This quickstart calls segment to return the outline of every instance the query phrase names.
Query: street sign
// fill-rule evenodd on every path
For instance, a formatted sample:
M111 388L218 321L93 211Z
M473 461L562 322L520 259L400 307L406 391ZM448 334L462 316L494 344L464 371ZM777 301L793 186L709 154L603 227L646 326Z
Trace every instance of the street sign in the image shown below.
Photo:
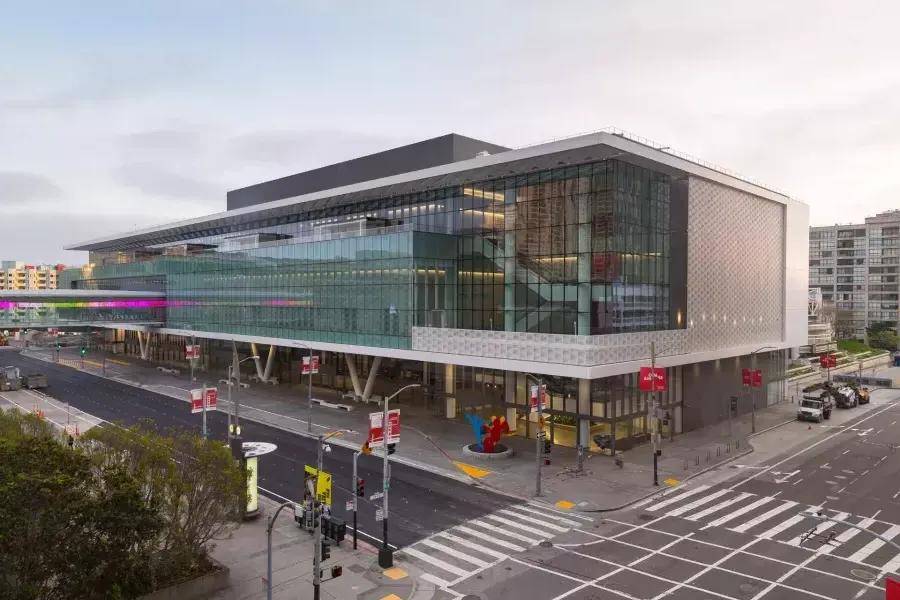
M375 519L377 521L383 521L384 519L384 514L383 509L379 508L377 510L376 508Z
M313 374L318 374L319 370L319 356L307 356L302 359L302 375L306 375L310 374L310 362L312 366L311 370Z
M216 410L217 402L217 388L206 388L206 406L207 410Z
M531 385L531 412L538 412L538 385ZM542 386L542 405L541 410L544 411L548 409L547 394L547 388L546 384Z
M383 412L374 412L369 415L370 421L368 443L370 448L375 449L383 447L384 443L383 418ZM400 409L388 410L388 423L389 427L388 438L388 443L393 444L398 443L400 438Z
M354 505L353 501L346 501L345 508L348 511L353 511Z
M187 360L198 359L200 358L200 345L185 345L185 357Z
M659 367L641 367L639 373L639 388L641 391L662 392L667 391L667 386L666 369Z
M316 486L316 499L330 507L332 500L332 476L323 471L318 473L318 482ZM305 487L310 490L310 483L316 478L317 470L309 465L305 465L304 472L304 478L306 483Z
M731 411L736 413L738 408L738 397L734 396L730 396L730 403Z
M198 413L203 412L204 389L194 389L190 391L191 397L191 413ZM206 410L216 410L217 400L217 390L214 388L208 388L205 390Z
M373 501L384 497L384 492L378 492L373 494L369 497L370 501Z

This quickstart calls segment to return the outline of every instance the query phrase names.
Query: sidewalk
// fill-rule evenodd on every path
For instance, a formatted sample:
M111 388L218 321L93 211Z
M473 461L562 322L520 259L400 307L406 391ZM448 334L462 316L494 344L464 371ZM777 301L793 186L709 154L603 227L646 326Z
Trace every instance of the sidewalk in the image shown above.
M585 454L582 473L576 470L577 457L575 449L557 446L552 449L551 465L542 468L542 499L564 508L592 511L617 509L660 491L660 487L675 485L750 452L751 418L746 415L733 420L730 433L726 422L664 440L658 466L659 487L653 486L652 445L645 444L622 454L624 468L617 467L611 457L589 452ZM516 451L516 456L507 460L477 462L463 455L462 447L473 442L470 425L424 415L422 410L399 403L393 407L401 408L403 437L392 460L518 497L533 499L536 484L535 441L515 436L504 437L504 443ZM253 383L248 388L234 391L241 417L303 435L314 435L339 430L350 430L333 438L331 443L357 449L365 442L368 429L368 413L379 409L376 405L355 404L352 412L314 406L310 429L307 390ZM106 354L106 377L188 401L189 372L186 368L176 375L162 372L140 358ZM789 402L756 411L756 433L796 420L796 405ZM104 353L92 350L82 365L76 353L63 351L61 363L102 376ZM218 383L218 376L197 371L193 388L205 384L218 387L221 410L229 409L226 386ZM344 403L334 391L313 388L313 397L324 401ZM27 355L55 362L55 350L29 348Z
M363 543L357 551L352 551L352 541L348 538L339 546L331 545L331 558L322 564L324 576L320 589L322 598L376 600L388 598L399 600L451 600L451 595L418 578L421 573L406 564L384 572L377 564L377 551ZM230 587L211 596L209 600L256 600L266 598L267 551L266 520L278 509L278 504L260 496L261 515L258 519L241 524L231 539L218 542L210 554L230 569ZM292 511L287 508L281 511L274 525L272 541L272 585L273 599L313 599L313 544L311 536L294 524ZM342 575L331 580L331 566L342 566Z

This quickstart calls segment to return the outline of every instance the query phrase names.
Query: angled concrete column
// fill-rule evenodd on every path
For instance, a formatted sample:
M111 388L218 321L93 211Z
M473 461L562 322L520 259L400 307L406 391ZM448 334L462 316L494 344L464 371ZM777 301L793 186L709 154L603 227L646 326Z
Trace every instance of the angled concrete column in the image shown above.
M580 193L577 200L577 267L577 335L582 336L590 335L591 319L591 270L592 265L591 244L591 214L590 196L587 189L578 189Z
M139 345L140 355L143 360L148 360L149 356L150 337L151 333L147 332L138 331L137 334Z
M365 388L363 394L363 398L366 402L371 396L377 373L382 359L381 357L376 357L375 356L369 371Z
M455 394L455 365L449 364L445 364L445 393L450 394ZM456 415L457 403L455 396L453 397L447 397L445 401L445 414L446 418L455 418Z
M361 386L355 361L355 355L345 353L344 355L350 375L355 395L358 399L363 397L363 391Z
M515 331L516 322L515 317L515 271L516 261L515 240L516 206L517 193L515 187L504 191L504 240L503 244L504 260L504 331Z
M264 372L261 377L261 381L268 381L270 377L273 366L276 353L276 346L270 345L266 363Z
M263 367L261 361L260 354L258 351L257 345L254 343L250 344L251 351L251 355L257 357L254 360L257 376L262 380L264 374Z

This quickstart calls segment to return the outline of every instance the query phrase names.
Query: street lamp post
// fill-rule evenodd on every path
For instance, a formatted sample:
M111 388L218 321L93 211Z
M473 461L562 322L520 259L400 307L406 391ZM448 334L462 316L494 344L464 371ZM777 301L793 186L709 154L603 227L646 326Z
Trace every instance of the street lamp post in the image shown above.
M251 360L258 359L258 356L250 356L240 361L236 360L236 352L235 357L234 364L229 367L229 401L231 404L231 410L229 412L229 427L228 436L229 442L234 438L239 436L232 433L237 434L239 427L239 401L236 395L232 403L231 388L240 385L240 380L239 365L244 362ZM233 427L231 420L232 411L233 411Z
M756 357L757 353L767 350L772 350L777 349L772 346L765 346L750 353L751 359L751 399L752 408L751 413L751 434L756 434L756 419L755 415L756 409L756 396L752 378L755 376L756 366Z
M411 384L401 388L392 395L384 399L382 423L383 445L383 541L381 550L379 552L379 566L385 569L393 567L393 558L388 541L388 504L389 476L389 461L388 442L390 435L390 425L388 419L388 409L390 401L404 391L408 389L421 387L421 384Z
M543 430L541 427L543 417L544 383L543 378L535 377L530 374L526 374L527 377L537 383L537 424L538 430L535 435L536 441L536 468L535 497L540 497L541 493L542 461L542 436L540 435Z
M322 519L324 512L319 514L318 524L314 529L314 575L313 579L314 593L314 600L320 600L321 570L322 532ZM314 491L311 506L312 510L316 511L320 510L317 506L318 479L324 468L323 459L325 448L325 442L330 438L343 432L345 430L338 430L325 435L318 435L316 473L314 481ZM315 513L312 521L315 523Z
M296 344L300 347L307 349L309 354L308 357L309 362L308 385L308 424L307 429L308 433L311 433L312 419L312 377L313 373L312 349L310 346L303 344Z
M900 551L900 545L891 539L879 534L859 525L854 524L848 521L843 521L829 517L820 511L818 512L809 511L800 514L821 521L828 521L847 526L861 531L879 539L886 543L891 545Z
M266 582L267 596L267 600L272 600L272 533L275 522L281 510L294 504L293 502L287 502L280 505L273 515L268 518L267 529L267 577Z

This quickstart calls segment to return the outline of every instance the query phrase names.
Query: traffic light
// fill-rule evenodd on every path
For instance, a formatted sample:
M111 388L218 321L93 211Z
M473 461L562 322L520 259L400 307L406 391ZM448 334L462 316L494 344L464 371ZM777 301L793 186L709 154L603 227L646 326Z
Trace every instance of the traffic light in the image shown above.
M59 349L61 348L61 343L59 342L56 343L56 348Z
M357 478L356 487L356 495L360 497L365 497L364 484L364 478Z
M330 557L330 548L326 540L322 540L321 545L321 561L327 561Z
M331 569L331 579L336 578L341 576L342 574L342 567L340 566L333 566Z
M388 444L387 446L388 450L388 454L391 455L395 453L396 449L396 444Z
M87 350L87 348L83 346L82 346L80 350L81 355L83 356L86 354Z
M552 443L549 439L545 439L543 443L543 448L544 454L548 455L551 454L552 448Z

